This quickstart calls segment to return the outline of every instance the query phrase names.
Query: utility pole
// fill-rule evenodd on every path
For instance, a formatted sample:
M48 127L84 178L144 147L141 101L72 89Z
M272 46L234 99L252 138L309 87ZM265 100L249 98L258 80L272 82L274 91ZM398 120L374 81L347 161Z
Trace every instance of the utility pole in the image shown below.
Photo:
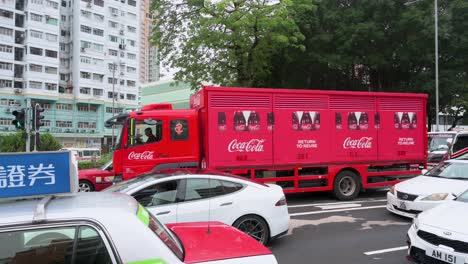
M112 87L112 117L116 116L115 115L115 80L115 76L116 64L114 61L113 66L113 70ZM114 145L114 125L112 125L112 132L111 147L113 151Z
M30 129L31 125L30 118L32 117L31 104L31 100L29 97L26 101L26 112L25 125L27 138L26 145L26 152L30 152Z
M435 84L436 92L435 90L436 102L436 132L440 131L439 130L439 79L438 58L438 4L437 0L434 0L434 11L435 31Z

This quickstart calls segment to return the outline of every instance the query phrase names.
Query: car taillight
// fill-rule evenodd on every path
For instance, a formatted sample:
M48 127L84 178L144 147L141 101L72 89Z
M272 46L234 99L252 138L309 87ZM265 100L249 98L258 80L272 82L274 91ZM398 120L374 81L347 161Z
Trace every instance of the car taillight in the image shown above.
M275 206L282 206L287 204L286 198L284 195L280 200L276 202Z

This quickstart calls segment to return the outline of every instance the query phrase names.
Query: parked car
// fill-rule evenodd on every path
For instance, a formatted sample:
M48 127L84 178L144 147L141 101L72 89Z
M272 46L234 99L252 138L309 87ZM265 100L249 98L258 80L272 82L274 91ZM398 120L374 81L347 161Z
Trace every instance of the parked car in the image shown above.
M101 150L97 148L62 148L62 150L66 150L75 151L78 153L78 160L81 161L92 161L94 157L94 159L99 160L101 157Z
M281 187L273 184L260 184L236 176L182 173L175 173L169 174L149 174L116 184L104 190L104 192L119 192L131 195L164 223L177 223L203 221L217 221L231 225L248 234L265 245L269 240L277 237L287 232L289 225L289 216L285 196Z
M468 188L468 161L462 160L449 160L441 163L423 175L417 177L397 184L391 187L387 195L387 210L396 214L412 218L420 213L447 201L452 200Z
M464 264L468 259L468 192L464 192L453 201L449 201L437 207L420 214L414 220L413 224L409 229L407 238L408 250L408 256L410 260L416 263L443 263Z
M85 192L100 191L112 185L115 174L113 168L112 160L111 160L99 168L79 170L78 172L79 180L79 192Z

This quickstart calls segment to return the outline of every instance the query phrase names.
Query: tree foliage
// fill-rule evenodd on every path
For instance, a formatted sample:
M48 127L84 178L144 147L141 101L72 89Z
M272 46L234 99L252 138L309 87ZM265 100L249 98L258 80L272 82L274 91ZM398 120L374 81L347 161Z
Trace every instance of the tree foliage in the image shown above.
M26 148L26 140L27 138L24 132L17 132L19 133L0 135L0 152L24 152ZM55 137L48 133L41 133L40 136L40 142L38 146L38 151L53 151L60 150L62 147ZM30 148L31 152L34 149L33 144L33 140L32 138Z

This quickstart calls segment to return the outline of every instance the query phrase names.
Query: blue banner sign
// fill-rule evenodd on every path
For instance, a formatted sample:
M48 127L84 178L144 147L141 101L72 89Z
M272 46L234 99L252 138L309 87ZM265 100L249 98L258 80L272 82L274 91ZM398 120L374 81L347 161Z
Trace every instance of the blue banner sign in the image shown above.
M71 161L71 155L69 151L61 151L59 152L43 152L21 153L12 153L0 154L0 198L17 198L76 192L78 179L74 166Z

